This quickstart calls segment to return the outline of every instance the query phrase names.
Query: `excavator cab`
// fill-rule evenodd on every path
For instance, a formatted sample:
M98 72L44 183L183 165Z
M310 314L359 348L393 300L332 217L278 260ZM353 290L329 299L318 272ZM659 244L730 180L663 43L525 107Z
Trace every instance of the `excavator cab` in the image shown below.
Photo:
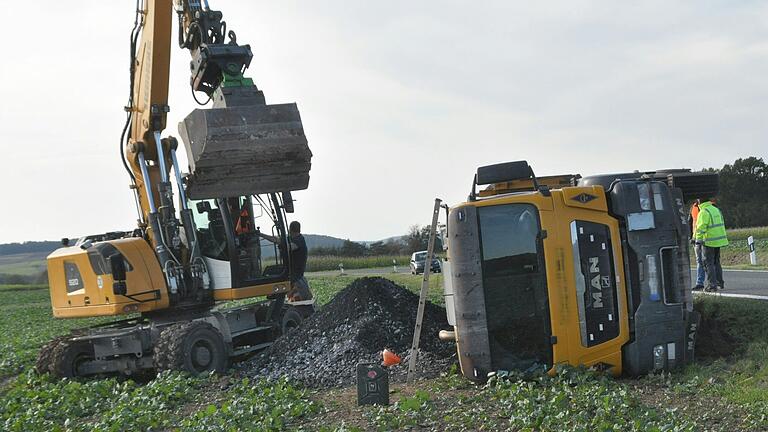
M216 300L236 299L260 295L265 295L283 292L289 279L285 244L286 234L283 206L277 193L214 199L193 200L190 206L193 210L193 216L202 257L210 274L211 287ZM272 243L260 237L262 230L271 236L282 240L280 244ZM254 294L256 290L264 291L259 294Z

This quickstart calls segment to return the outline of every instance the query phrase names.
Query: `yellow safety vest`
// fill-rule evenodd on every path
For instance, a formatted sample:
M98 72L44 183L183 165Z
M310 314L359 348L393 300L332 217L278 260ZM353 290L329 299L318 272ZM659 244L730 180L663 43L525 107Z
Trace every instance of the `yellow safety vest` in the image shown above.
M729 244L727 237L725 225L721 211L710 202L709 201L699 204L699 212L696 224L695 241L703 241L704 245L708 247L723 247Z

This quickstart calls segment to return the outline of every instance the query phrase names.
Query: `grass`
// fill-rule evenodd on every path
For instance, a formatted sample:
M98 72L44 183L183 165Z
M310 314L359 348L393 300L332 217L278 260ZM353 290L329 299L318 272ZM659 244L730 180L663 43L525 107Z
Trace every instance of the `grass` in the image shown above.
M399 267L409 266L410 255L394 255L359 257L348 257L328 255L310 255L307 264L307 272L338 270L342 263L345 269L358 269L382 267L393 267L393 259ZM17 254L13 255L0 256L0 274L30 276L37 275L45 270L46 261L37 254Z
M746 240L749 236L753 236L756 239L768 239L768 227L750 227L748 228L742 228L728 229L727 234L730 240Z
M755 246L758 265L753 267L750 262L748 245L746 239L729 239L729 245L721 249L721 264L726 267L747 269L768 268L768 237L765 238L755 238Z
M735 269L768 269L768 227L755 227L751 228L730 229L727 233L729 241L729 245L721 249L721 262L724 267ZM757 267L752 265L751 266L747 239L750 235L754 237L758 263ZM693 247L689 249L691 259L691 263L695 268L695 257Z
M54 320L52 316L49 293L47 285L0 285L0 315L2 319L0 327L0 377L11 375L21 372L33 362L41 345L57 336L67 333L71 329L88 326L108 320L101 318L62 320Z
M760 430L768 427L768 303L709 297L696 298L695 308L704 316L698 344L699 362L672 374L662 374L636 379L613 379L584 370L568 368L555 377L523 377L514 375L497 378L479 388L448 370L443 378L420 381L412 385L393 384L390 407L356 407L354 388L317 391L298 388L285 381L268 382L246 378L236 372L222 377L189 377L176 373L164 373L146 384L118 378L82 381L56 380L30 372L38 346L52 337L98 320L55 320L51 317L46 286L0 286L0 341L2 348L3 379L0 388L0 430L18 431L155 430L229 431L233 430L381 431L411 429L472 431L476 430L583 431L633 430L637 431ZM350 276L312 276L308 277L319 303L324 304L355 278ZM422 277L399 273L390 277L416 293L420 289ZM441 304L441 274L430 276L429 299Z
M52 379L48 376L37 376L30 372L22 375L4 389L0 401L0 429L7 431L111 431L148 430L223 431L279 431L293 429L291 425L297 419L317 411L317 403L309 399L307 391L294 388L284 381L268 382L262 380L253 382L245 378L232 379L209 376L194 378L178 373L163 373L146 384L112 378L82 382Z
M321 423L334 425L322 430L369 431L419 430L484 431L510 430L517 431L684 431L704 430L695 418L681 414L673 408L655 406L640 399L627 383L582 369L565 368L556 376L523 377L514 375L494 378L482 386L477 386L454 374L412 385L398 385L391 389L391 405L383 407L357 407L348 400L355 395L348 389L332 390L316 395L326 408L317 415Z
M342 276L337 275L333 276L315 276L309 275L307 278L318 303L322 305L329 301L337 292L359 277L346 275ZM401 285L418 294L421 288L422 276L416 276L408 274L389 274L384 276L400 285ZM444 305L442 283L442 274L430 274L428 294L428 300L436 304Z

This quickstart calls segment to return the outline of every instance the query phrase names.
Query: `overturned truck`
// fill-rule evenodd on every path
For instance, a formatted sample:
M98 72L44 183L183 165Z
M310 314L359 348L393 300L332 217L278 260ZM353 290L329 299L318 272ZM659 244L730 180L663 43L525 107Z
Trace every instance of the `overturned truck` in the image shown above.
M554 371L560 364L583 365L605 370L615 375L626 373L632 375L671 369L692 360L699 317L692 307L688 246L689 242L686 202L695 198L714 196L718 190L718 174L675 170L590 176L568 175L537 178L526 161L520 161L478 168L468 201L449 209L447 228L448 258L444 266L446 305L453 332L443 332L442 336L456 341L462 373L471 380L483 382L492 371ZM476 193L476 185L489 185L486 189Z

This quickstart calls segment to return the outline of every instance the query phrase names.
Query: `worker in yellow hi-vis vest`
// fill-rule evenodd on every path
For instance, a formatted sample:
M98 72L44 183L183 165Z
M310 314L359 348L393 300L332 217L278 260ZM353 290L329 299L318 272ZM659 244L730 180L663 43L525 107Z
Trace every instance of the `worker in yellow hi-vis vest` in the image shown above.
M705 290L710 292L724 289L724 284L720 259L720 248L728 245L728 241L723 217L721 212L715 205L715 198L710 198L702 201L699 205L699 213L697 218L695 234L695 241L697 245L702 245L705 264L706 266L707 286Z

